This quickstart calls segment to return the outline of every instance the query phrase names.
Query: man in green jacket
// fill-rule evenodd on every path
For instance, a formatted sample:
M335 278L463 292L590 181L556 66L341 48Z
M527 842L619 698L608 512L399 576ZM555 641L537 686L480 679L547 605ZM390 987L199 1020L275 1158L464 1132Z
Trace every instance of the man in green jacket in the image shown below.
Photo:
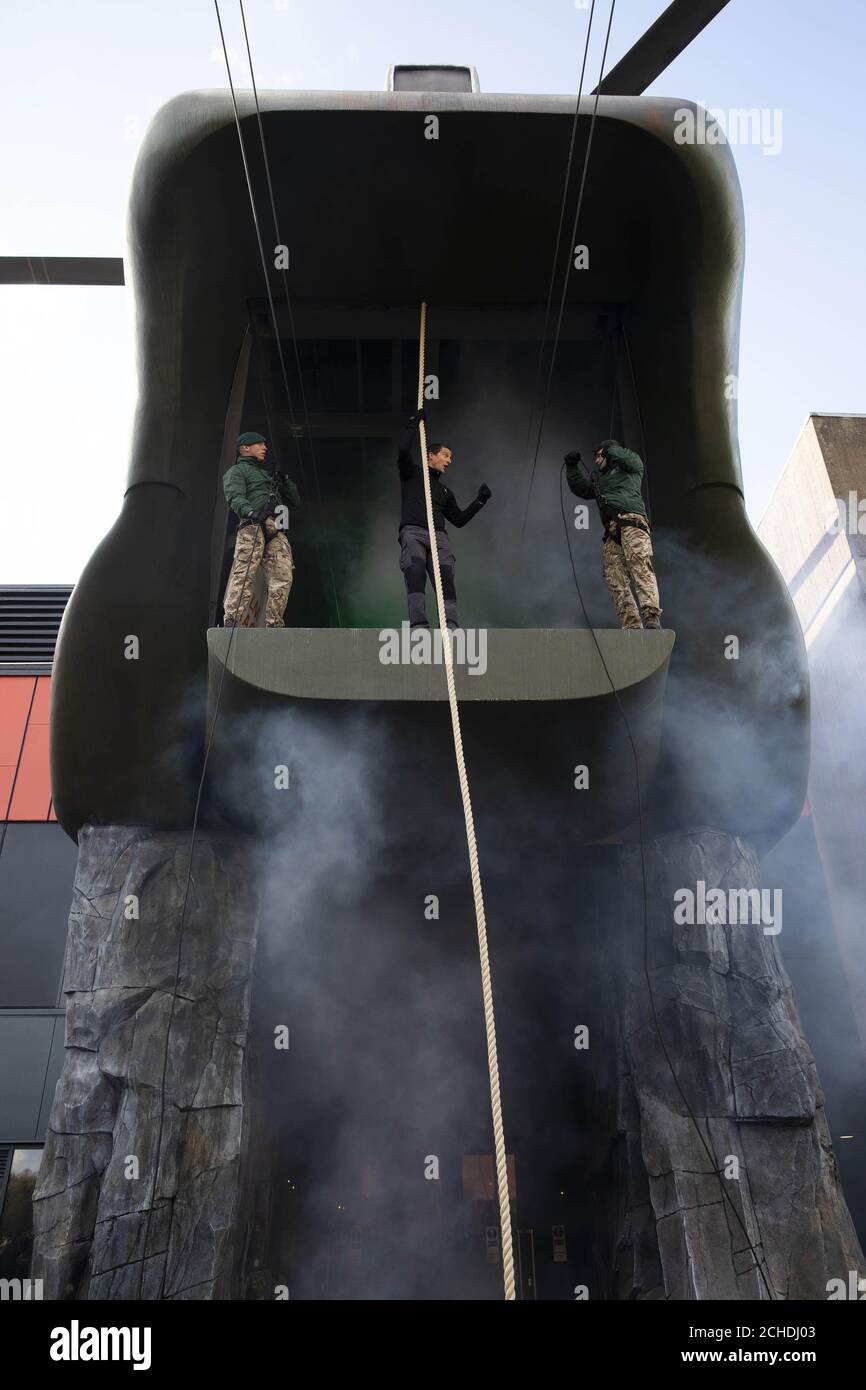
M591 477L582 472L580 452L565 455L566 477L572 494L587 500L595 498L604 526L603 549L603 572L622 629L641 629L641 616L645 628L660 628L661 609L657 582L654 570L651 531L642 495L643 463L639 456L612 439L602 441L594 453L598 473Z
M300 504L298 489L288 477L268 467L266 463L267 443L261 434L246 431L238 437L238 458L224 475L223 486L227 502L239 519L232 566L224 598L224 627L240 626L251 598L256 575L260 565L263 569L267 586L266 627L283 627L285 610L293 579L294 561L287 535L289 512Z

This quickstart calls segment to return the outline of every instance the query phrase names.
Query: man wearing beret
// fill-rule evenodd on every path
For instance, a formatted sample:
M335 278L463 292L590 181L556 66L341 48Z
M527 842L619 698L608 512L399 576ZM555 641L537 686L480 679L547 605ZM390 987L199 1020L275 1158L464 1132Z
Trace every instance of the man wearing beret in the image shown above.
M224 475L223 486L227 503L239 519L232 566L224 598L224 627L240 626L252 595L256 575L261 565L267 585L266 627L284 627L284 614L293 579L294 561L287 535L289 512L300 504L297 487L289 478L266 465L267 443L261 434L246 431L238 437L238 458Z

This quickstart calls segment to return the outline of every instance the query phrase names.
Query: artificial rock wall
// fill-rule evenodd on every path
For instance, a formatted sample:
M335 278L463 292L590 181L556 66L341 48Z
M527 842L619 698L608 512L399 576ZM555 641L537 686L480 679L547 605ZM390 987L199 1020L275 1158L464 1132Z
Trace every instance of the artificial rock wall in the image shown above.
M623 853L617 1164L619 1173L613 1293L614 1298L826 1300L828 1280L866 1270L866 1266L840 1186L814 1060L804 1037L778 945L785 933L765 934L762 925L677 925L674 920L675 891L704 882L708 888L760 888L759 862L744 840L713 829L664 835L646 843L648 901L647 964L655 1006L654 1021L644 965L643 885L639 846L628 846ZM702 1145L690 1109L716 1162ZM725 1168L737 1177L716 1177Z
M42 1278L48 1299L195 1299L251 1296L237 1284L255 1218L240 1188L250 1108L249 1021L258 909L254 850L241 836L197 835L177 986L178 937L190 848L189 836L128 826L83 829L63 980L67 1007L66 1059L54 1101L34 1206L34 1277ZM655 1009L651 1008L644 969L643 886L638 848L623 849L619 925L611 928L602 974L617 987L619 1027L613 1172L605 1165L603 1187L617 1202L602 1261L613 1273L606 1296L629 1299L825 1299L828 1280L866 1274L866 1266L840 1188L815 1065L801 1029L776 937L757 924L674 924L676 889L760 887L757 857L745 841L710 828L647 841L648 963ZM701 1144L689 1107L713 1156ZM170 1047L164 1047L173 998Z
M204 1299L229 1296L237 1256L240 1165L246 1136L247 1047L258 907L251 851L241 838L197 834L177 982L179 933L190 851L190 835L127 827L86 827L82 831L65 961L66 1054L51 1113L44 1157L34 1198L34 1276L43 1279L47 1299ZM165 1041L171 1015L170 1046Z

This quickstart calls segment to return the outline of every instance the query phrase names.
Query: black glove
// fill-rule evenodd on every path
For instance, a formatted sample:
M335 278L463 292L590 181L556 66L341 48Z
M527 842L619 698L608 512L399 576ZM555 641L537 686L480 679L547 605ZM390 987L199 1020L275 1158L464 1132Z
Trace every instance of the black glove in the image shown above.
M410 426L416 426L419 422L424 421L426 422L426 414L423 408L422 409L411 415L409 422Z
M581 461L581 453L578 451L573 451L565 455L565 464L569 467L575 468Z
M492 495L491 490L486 484L482 484L478 490L477 501L482 505L486 504L486 503Z
M256 509L252 509L245 514L244 521L254 522L259 524L262 523L271 510L269 506L266 504Z

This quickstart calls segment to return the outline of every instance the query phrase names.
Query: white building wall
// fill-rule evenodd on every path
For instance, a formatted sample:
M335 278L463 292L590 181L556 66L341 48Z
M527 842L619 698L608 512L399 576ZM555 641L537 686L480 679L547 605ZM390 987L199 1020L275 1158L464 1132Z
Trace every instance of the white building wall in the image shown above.
M866 416L810 416L802 430L757 531L787 581L804 633L809 657L812 705L812 751L808 799L830 899L832 918L848 980L852 1005L862 1045L866 1052L866 581L866 512L858 512L861 498L866 506ZM837 498L844 503L844 523L841 527Z

